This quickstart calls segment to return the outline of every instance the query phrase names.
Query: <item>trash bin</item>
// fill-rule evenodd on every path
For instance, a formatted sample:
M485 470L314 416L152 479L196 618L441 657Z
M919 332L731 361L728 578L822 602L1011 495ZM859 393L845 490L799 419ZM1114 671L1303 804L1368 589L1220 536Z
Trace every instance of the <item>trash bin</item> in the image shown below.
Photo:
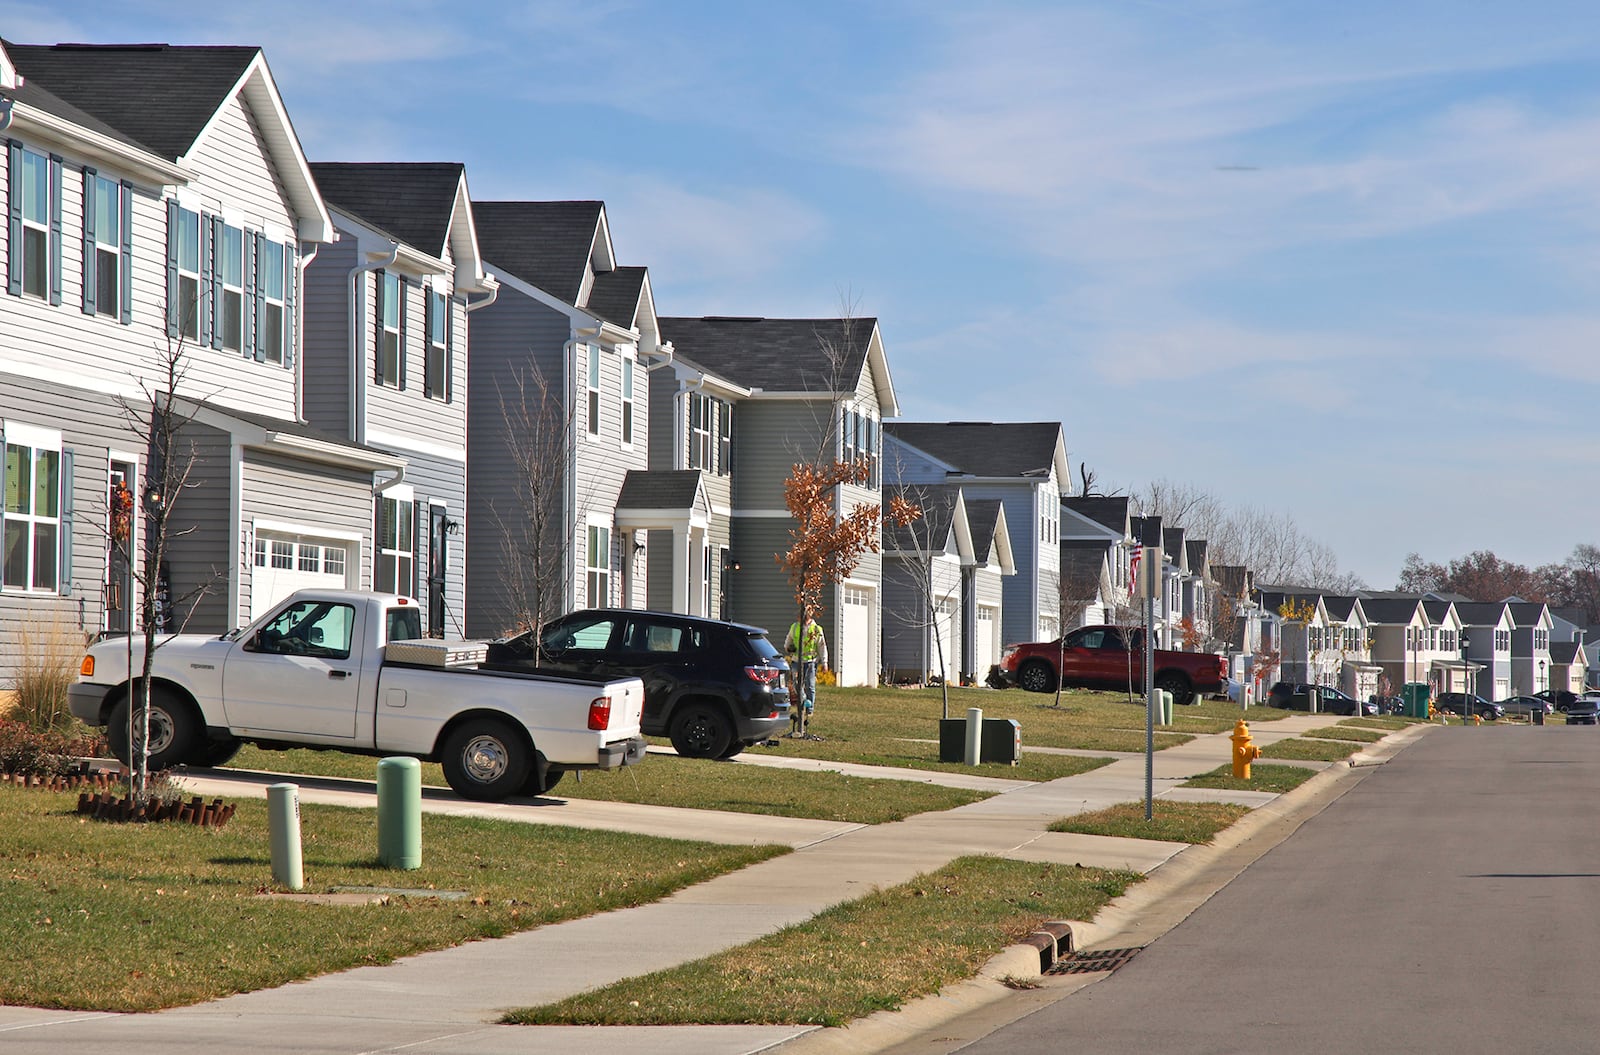
M1531 720L1533 725L1543 726L1545 723L1545 713L1542 707L1535 707L1531 712Z
M1430 686L1426 683L1406 683L1402 689L1402 698L1404 702L1404 713L1406 717L1426 719L1428 715L1430 699Z

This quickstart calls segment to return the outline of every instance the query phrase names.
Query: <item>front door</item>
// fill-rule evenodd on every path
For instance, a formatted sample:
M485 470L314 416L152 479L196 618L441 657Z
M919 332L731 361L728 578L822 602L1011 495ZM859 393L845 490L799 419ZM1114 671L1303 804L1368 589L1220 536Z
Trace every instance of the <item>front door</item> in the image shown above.
M427 588L428 620L428 637L441 638L445 635L445 589L448 569L447 524L446 507L433 504L430 508Z
M131 625L130 615L134 596L131 556L137 544L136 531L135 466L130 462L113 461L111 465L107 506L109 521L107 531L110 546L105 587L105 629L115 632L127 632Z

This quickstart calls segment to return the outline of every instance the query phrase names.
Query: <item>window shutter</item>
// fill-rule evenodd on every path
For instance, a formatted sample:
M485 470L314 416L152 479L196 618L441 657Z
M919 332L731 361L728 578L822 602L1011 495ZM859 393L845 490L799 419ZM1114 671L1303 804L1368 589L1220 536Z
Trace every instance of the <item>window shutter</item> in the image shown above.
M424 363L424 396L430 398L435 395L432 388L432 371L427 367L433 351L432 337L433 333L434 298L432 288L424 286L423 291L424 315L424 334L423 345L425 350Z
M21 179L23 162L23 148L18 140L8 140L8 201L9 229L7 263L7 290L10 295L20 296L22 289L22 272L19 249L23 240Z
M132 323L132 270L131 266L132 250L132 214L133 188L131 182L124 179L121 183L120 210L121 217L120 276L121 293L120 300L120 322L126 326Z
M72 568L73 542L74 459L74 451L69 448L62 451L60 471L58 591L61 596L70 596L73 591Z
M379 270L373 273L374 283L374 334L373 355L375 367L374 375L376 384L383 385L385 381L383 346L384 332L384 303L385 271Z
M200 345L216 347L212 313L216 288L213 278L216 248L213 237L214 233L213 218L204 213L200 213L201 267L199 303L195 307L200 322Z
M295 361L296 333L296 294L300 273L296 260L296 244L292 239L284 243L285 278L284 293L284 320L283 324L284 346L284 367L293 369Z
M243 354L260 362L265 360L265 350L260 340L261 285L259 271L264 235L258 233L252 236L247 231L244 235L245 274L245 293L243 309Z
M408 285L407 280L403 275L398 277L398 321L397 360L398 364L397 379L397 388L402 391L406 389L407 362L407 305Z
M218 349L222 348L222 294L223 290L221 262L220 258L224 242L223 233L223 219L219 216L212 216L210 224L210 245L208 255L211 294L209 299L211 320L210 335L211 348Z
M443 300L446 313L445 324L445 359L443 375L445 389L444 398L447 403L453 402L453 323L455 302L453 294Z
M96 292L97 294L95 237L96 217L96 169L86 166L82 170L83 187L82 260L81 264L82 280L82 313L89 315L96 314Z
M167 221L167 239L166 284L167 294L166 317L166 332L169 337L177 337L180 331L180 316L178 282L178 206L176 199L168 199L166 211Z
M49 295L49 304L56 305L62 304L62 238L63 224L62 209L63 159L57 155L50 155L49 166L51 193Z
M424 543L429 533L428 529L431 525L431 510L426 496L419 494L414 497L413 512L413 551L411 596L419 600L422 610L425 633L427 628L428 607L430 602L430 592L427 586L427 554Z

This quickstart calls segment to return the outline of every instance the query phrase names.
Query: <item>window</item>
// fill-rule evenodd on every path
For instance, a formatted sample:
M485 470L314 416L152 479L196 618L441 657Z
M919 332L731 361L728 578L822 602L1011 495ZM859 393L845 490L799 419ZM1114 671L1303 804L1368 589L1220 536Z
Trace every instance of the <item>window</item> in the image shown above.
M840 446L841 452L840 459L846 463L854 463L857 457L856 434L856 411L852 408L846 408L841 411L841 441Z
M220 344L223 349L242 352L244 346L243 334L244 316L244 233L241 228L224 225L219 260L219 271L221 283Z
M401 283L399 274L379 271L376 284L379 332L375 351L377 384L392 387L400 387L402 350L401 343Z
M323 658L348 659L350 655L354 621L354 606L320 601L302 601L288 607L264 627L255 639L255 649L265 653L315 656Z
M321 556L322 550L319 545L302 543L299 547L298 560L298 570L308 572L319 572L321 568Z
M294 562L294 543L289 541L283 541L273 540L271 544L271 567L275 569L292 569Z
M346 553L343 548L335 546L323 547L323 572L326 574L343 576L345 573Z
M702 546L702 560L700 569L702 602L701 609L701 614L710 616L713 611L713 600L712 548L708 543Z
M419 608L414 606L400 607L386 610L386 640L392 642L422 639L421 613Z
M120 314L120 295L121 231L123 215L122 188L117 182L93 174L93 170L85 170L85 246L84 275L85 311L117 318Z
M427 311L428 339L425 357L425 397L449 400L449 352L448 341L450 300L441 291L429 289L427 293Z
M608 606L610 595L610 528L603 526L589 525L587 535L587 546L586 605L593 609Z
M572 615L553 625L547 626L541 637L541 649L549 654L556 655L572 649L595 650L607 648L619 621L612 616L592 616Z
M169 207L169 217L173 228L169 234L173 244L170 255L175 266L175 280L169 290L169 296L175 298L169 309L173 334L197 342L200 338L201 259L200 217L198 213L177 207L173 202Z
M4 501L0 511L4 547L0 579L6 589L52 591L58 590L58 563L62 534L61 509L62 457L59 438L12 427L5 445L3 468Z
M621 360L622 369L621 392L621 442L625 445L631 445L633 441L634 391L634 373L635 363L632 358L625 356Z
M257 243L259 252L258 265L259 270L258 285L260 301L256 335L258 346L258 359L280 365L285 361L286 273L286 256L283 244L259 238Z
M43 155L27 150L13 148L11 155L13 172L20 166L21 201L20 205L21 231L13 224L13 245L21 238L20 292L43 298L48 295L51 252L50 220L60 205L58 196L53 200L50 160ZM12 275L17 276L18 272L14 263Z
M381 496L377 501L376 547L378 554L374 577L374 590L410 596L414 579L414 505L413 501Z
M720 403L718 425L718 452L716 468L717 475L726 476L731 474L732 414L733 408L731 403Z
M1494 633L1494 647L1496 652L1510 651L1510 631L1502 630L1497 629Z
M597 437L600 433L600 385L601 381L600 350L598 346L591 345L588 350L587 373L588 399L588 416L587 427L589 435Z
M714 427L715 399L704 394L694 393L689 395L690 409L689 468L708 470L712 467L713 448L712 441L712 431Z

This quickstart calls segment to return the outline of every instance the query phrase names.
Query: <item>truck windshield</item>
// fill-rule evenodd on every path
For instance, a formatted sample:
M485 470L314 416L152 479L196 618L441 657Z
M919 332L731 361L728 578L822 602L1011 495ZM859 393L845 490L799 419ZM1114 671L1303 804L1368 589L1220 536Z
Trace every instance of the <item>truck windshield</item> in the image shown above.
M386 610L386 638L388 642L422 639L420 607L397 607Z

